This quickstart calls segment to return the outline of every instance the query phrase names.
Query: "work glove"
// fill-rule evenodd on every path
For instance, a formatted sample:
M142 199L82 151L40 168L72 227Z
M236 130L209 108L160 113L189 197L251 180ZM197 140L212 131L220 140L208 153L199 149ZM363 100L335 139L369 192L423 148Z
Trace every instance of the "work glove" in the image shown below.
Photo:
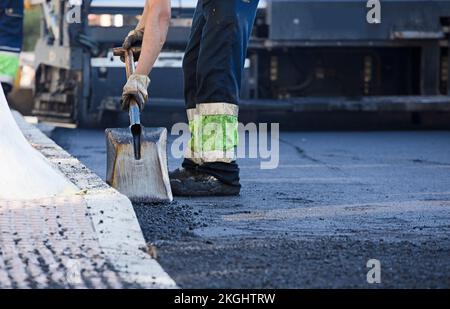
M141 45L141 44L143 40L144 33L144 29L140 29L136 28L135 30L130 31L126 38L125 39L122 46L125 49L129 49L132 47Z
M134 99L138 104L141 111L143 110L146 103L148 99L148 87L150 83L149 77L145 75L132 74L123 88L123 91L121 103L123 109L128 111L130 104L130 100Z

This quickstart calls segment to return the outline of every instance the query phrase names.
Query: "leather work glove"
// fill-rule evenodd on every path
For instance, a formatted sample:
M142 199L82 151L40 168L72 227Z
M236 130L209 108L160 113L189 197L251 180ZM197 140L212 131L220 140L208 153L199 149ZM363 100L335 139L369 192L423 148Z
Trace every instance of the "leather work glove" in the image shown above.
M137 102L141 111L143 110L146 103L148 99L148 87L150 83L149 77L145 75L132 74L123 88L123 91L121 105L124 110L129 110L130 100L133 99Z
M134 46L138 46L142 44L144 33L144 29L135 28L137 29L130 31L126 38L125 39L122 46L125 49L129 49Z

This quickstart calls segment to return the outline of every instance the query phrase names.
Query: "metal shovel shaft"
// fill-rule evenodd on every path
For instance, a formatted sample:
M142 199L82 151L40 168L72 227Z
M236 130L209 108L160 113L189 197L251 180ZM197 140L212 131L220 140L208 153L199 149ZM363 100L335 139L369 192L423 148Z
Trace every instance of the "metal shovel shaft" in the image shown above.
M139 106L135 100L131 100L129 106L130 131L133 137L133 141L134 155L136 160L141 160L141 140L142 128L140 120L140 110ZM126 71L127 79L135 72L135 68L134 55L132 49L127 49L129 50L125 50L125 55L124 55Z
M133 137L133 141L134 155L136 160L140 160L141 158L141 141L142 127L140 123L140 111L138 106L135 101L134 104L130 104L129 110L130 124L130 129Z

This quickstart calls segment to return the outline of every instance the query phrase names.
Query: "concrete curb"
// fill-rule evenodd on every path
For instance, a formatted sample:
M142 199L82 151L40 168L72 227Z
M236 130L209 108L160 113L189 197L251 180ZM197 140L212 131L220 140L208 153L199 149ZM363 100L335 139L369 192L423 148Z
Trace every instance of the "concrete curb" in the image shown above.
M81 190L80 194L87 205L88 218L92 225L102 251L107 259L125 282L131 285L146 288L177 288L175 283L156 261L150 257L146 250L146 244L131 203L128 198L109 186L100 178L59 146L34 126L26 122L18 112L13 112L14 118L25 136L32 146L39 151L73 183Z

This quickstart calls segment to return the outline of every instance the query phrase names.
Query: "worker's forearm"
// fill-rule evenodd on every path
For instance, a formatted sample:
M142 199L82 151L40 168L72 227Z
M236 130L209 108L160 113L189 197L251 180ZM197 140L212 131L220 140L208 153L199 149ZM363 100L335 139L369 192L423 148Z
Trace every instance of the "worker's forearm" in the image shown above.
M149 4L148 6L149 0L147 0L146 3L145 7L137 26L136 25L136 29L145 29L145 22L147 19L148 14L148 10Z
M150 72L165 42L170 22L170 1L160 0L149 0L146 7L147 13L144 23L145 30L140 59L136 69L136 74L148 75Z

